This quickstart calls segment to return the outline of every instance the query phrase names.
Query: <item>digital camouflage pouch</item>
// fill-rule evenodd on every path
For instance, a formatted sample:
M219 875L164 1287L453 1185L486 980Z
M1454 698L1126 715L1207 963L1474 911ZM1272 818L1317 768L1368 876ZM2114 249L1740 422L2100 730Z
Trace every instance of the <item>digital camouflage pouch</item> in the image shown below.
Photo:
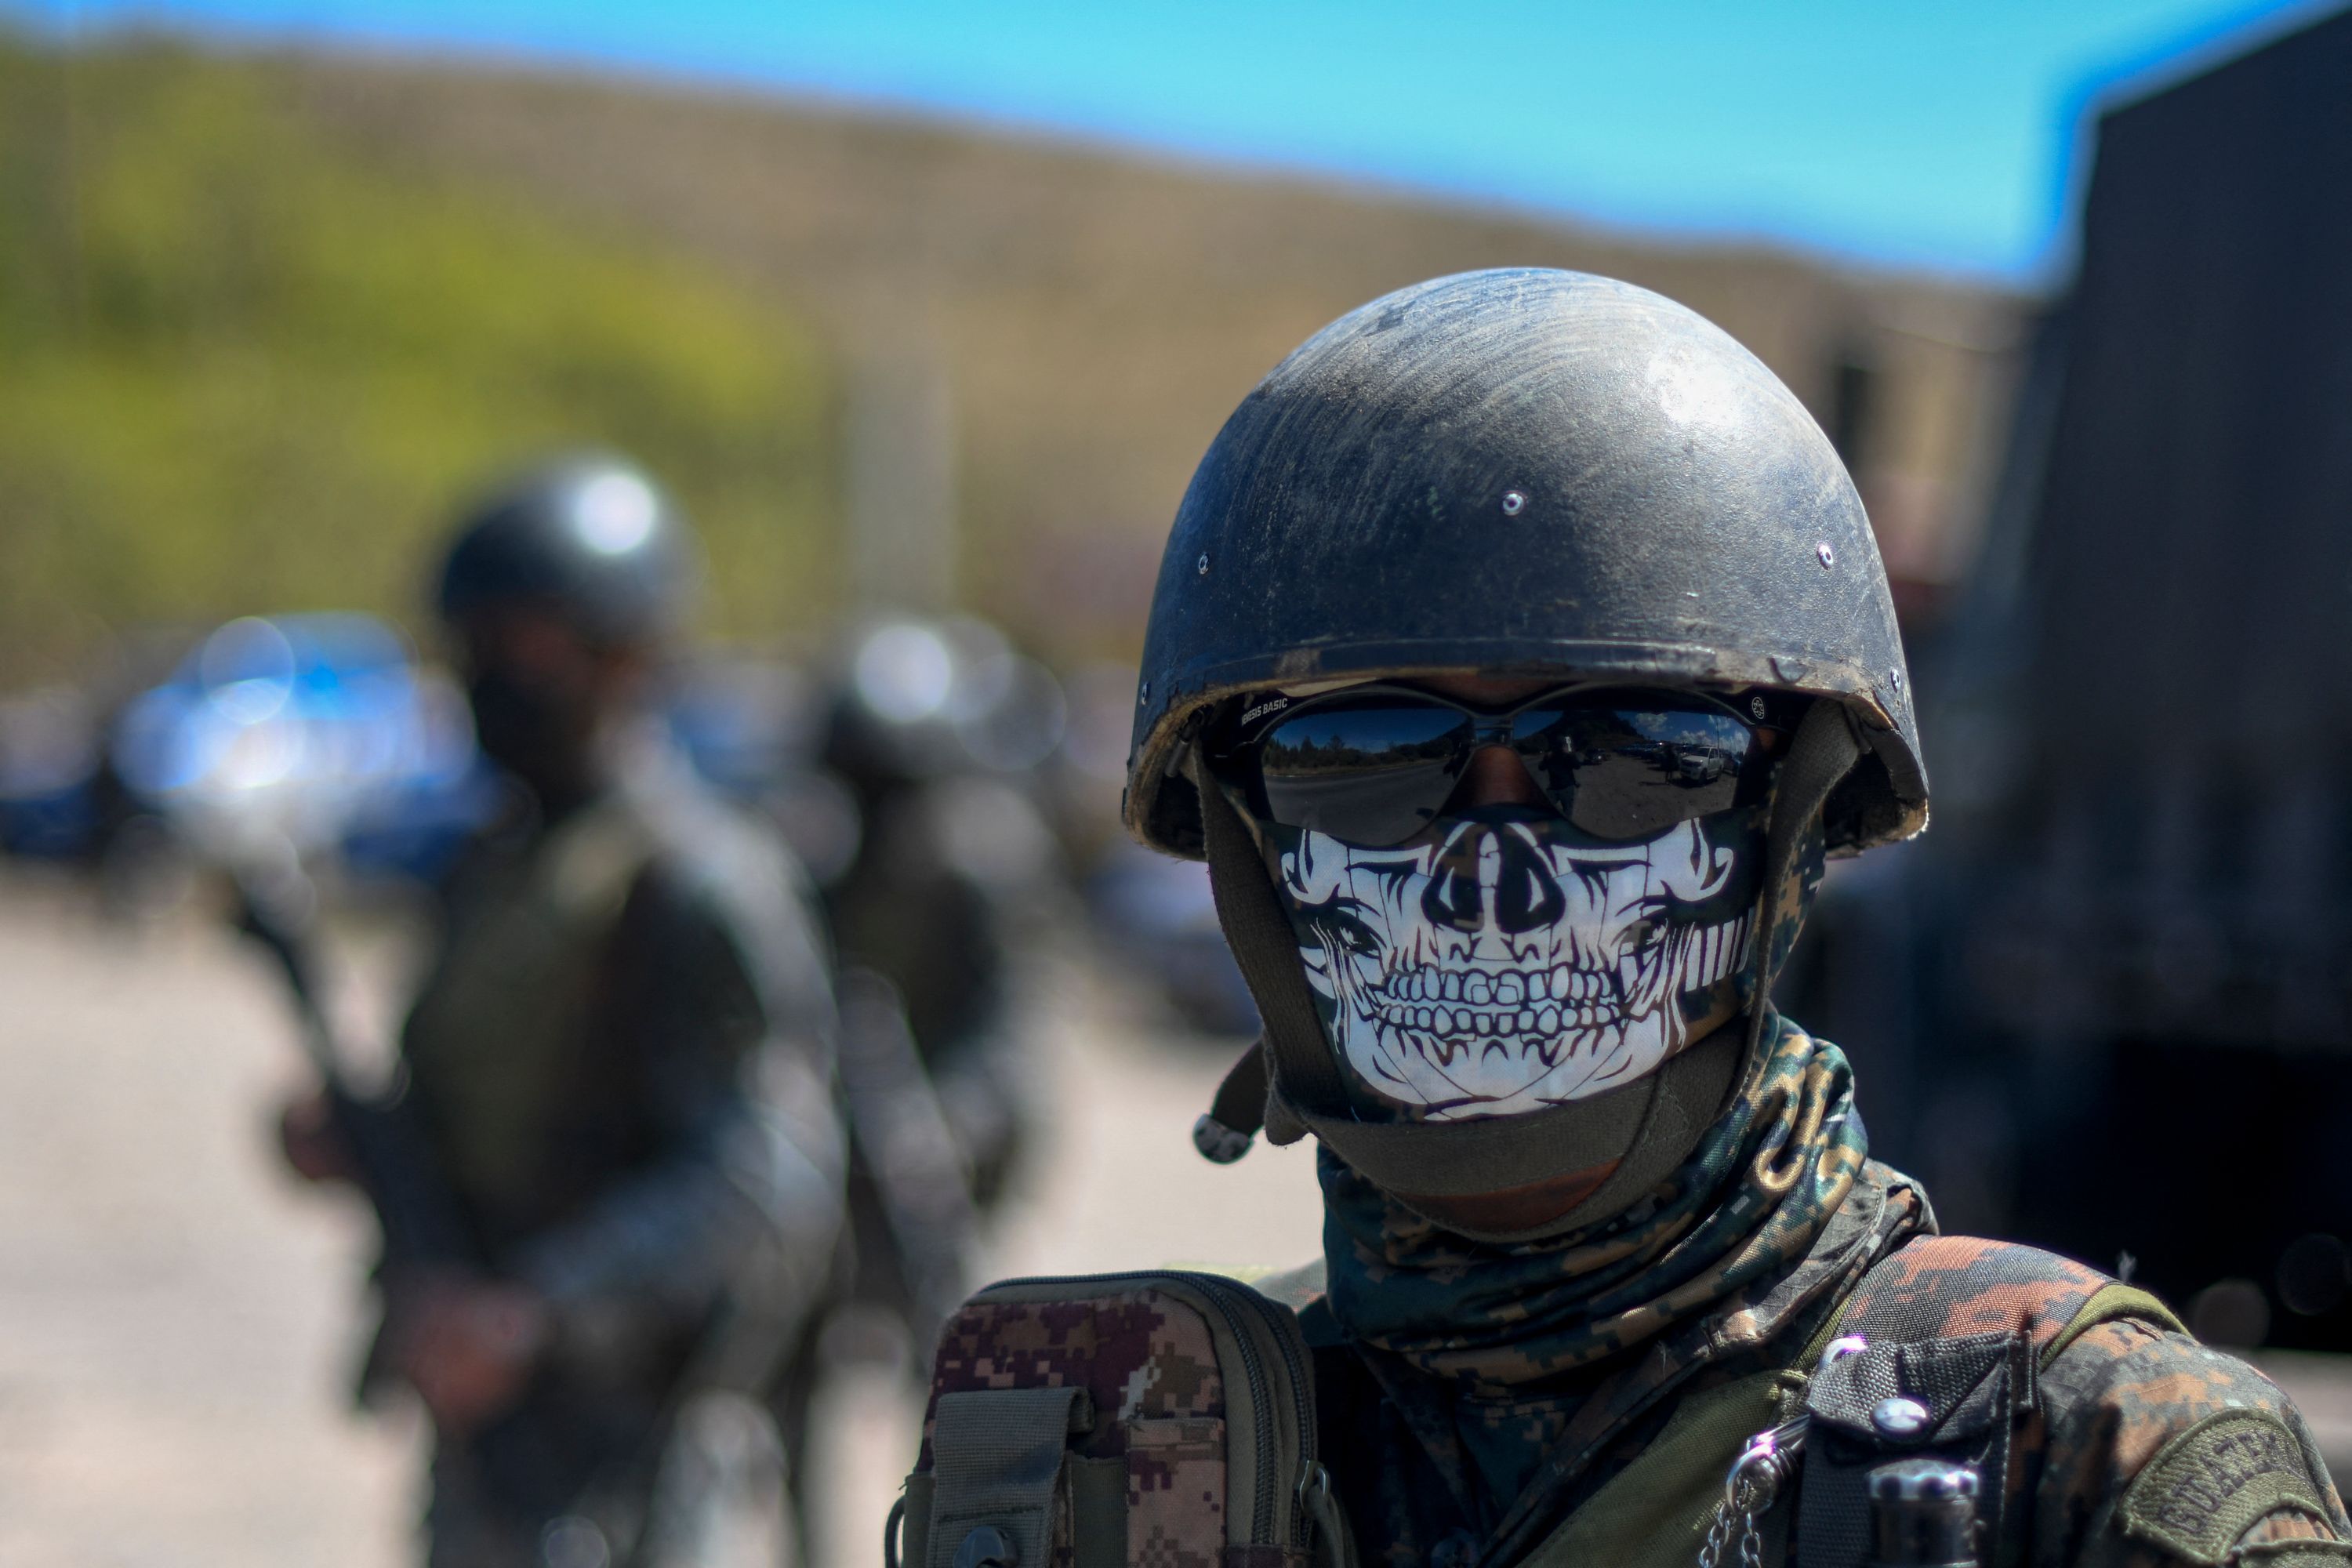
M977 1293L946 1326L936 1358L921 1451L889 1531L888 1568L1301 1568L1345 1564L1345 1531L1316 1452L1311 1359L1292 1312L1234 1279L1202 1272L1157 1271L1004 1281Z

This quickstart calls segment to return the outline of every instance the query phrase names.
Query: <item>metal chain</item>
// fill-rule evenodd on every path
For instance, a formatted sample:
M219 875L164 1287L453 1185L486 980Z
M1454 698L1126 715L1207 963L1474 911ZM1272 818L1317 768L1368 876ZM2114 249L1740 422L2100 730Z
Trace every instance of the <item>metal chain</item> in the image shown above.
M1698 1568L1720 1568L1721 1552L1730 1528L1728 1511L1724 1502L1717 1501L1710 1522L1706 1538L1698 1555Z
M1698 1560L1699 1568L1722 1568L1723 1555L1736 1531L1738 1536L1738 1553L1742 1568L1760 1568L1760 1539L1757 1527L1758 1517L1769 1504L1778 1487L1769 1484L1759 1485L1743 1471L1736 1471L1723 1498L1717 1502ZM1743 1453L1743 1466L1748 1458Z
M1722 1568L1724 1555L1737 1531L1740 1568L1762 1568L1762 1547L1758 1520L1774 1505L1791 1472L1791 1459L1802 1445L1807 1423L1801 1416L1751 1437L1726 1476L1724 1493L1712 1512L1707 1535L1698 1555L1698 1568Z

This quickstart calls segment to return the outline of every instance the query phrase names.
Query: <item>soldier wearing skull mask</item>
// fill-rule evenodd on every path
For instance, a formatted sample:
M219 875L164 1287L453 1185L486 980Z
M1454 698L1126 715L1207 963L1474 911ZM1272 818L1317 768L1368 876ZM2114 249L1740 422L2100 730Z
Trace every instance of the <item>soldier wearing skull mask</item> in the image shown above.
M1641 289L1568 272L1513 269L1443 279L1375 300L1311 338L1240 405L1200 467L1176 521L1151 612L1126 812L1147 844L1209 861L1223 923L1266 1024L1195 1134L1212 1160L1314 1134L1328 1213L1322 1261L1260 1288L1297 1309L1312 1352L1322 1463L1362 1561L1455 1567L1718 1560L1736 1539L1756 1561L1857 1568L1870 1552L1866 1477L1906 1456L1946 1460L1973 1476L1983 1563L2340 1563L2352 1530L2301 1416L2266 1379L2189 1338L2161 1302L2074 1262L2012 1245L1940 1236L1919 1184L1871 1158L1850 1065L1769 1004L1824 861L1920 832L1929 795L1885 576L1862 505L1828 441L1788 389L1708 322ZM1772 1486L1725 1493L1727 1469L1778 1453Z

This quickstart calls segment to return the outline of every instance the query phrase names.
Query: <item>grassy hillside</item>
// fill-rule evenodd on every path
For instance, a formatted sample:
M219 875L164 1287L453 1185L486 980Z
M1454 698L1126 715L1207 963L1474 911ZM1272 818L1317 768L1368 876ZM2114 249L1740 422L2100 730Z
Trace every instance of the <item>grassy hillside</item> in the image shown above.
M1663 290L1719 321L1829 416L1841 364L1860 367L1875 393L1853 459L1891 561L1917 578L1948 576L1966 545L1985 447L1997 430L2020 301L1993 291L1930 279L1853 273L1770 248L1674 246L1499 213L842 110L593 79L414 64L289 59L280 63L307 112L420 168L465 169L583 216L659 235L729 266L809 314L851 364L878 345L903 353L909 340L943 365L956 399L964 591L985 606L1064 643L1130 646L1164 531L1192 467L1227 411L1286 351L1331 317L1391 287L1468 267L1539 263L1606 272Z
M583 440L618 443L672 473L712 538L722 616L736 626L772 625L785 593L822 601L820 522L829 512L830 377L812 336L775 304L671 246L583 225L457 173L391 168L322 137L265 72L156 47L123 47L68 60L0 42L0 663L20 680L79 655L99 622L117 626L347 603L406 614L415 606L430 543L465 488L520 455Z
M412 582L418 531L461 477L516 446L575 433L630 444L675 477L716 534L730 626L766 630L837 599L844 579L843 441L819 365L846 388L932 379L947 386L960 515L956 579L962 596L1060 653L1131 649L1164 531L1192 464L1231 407L1284 352L1330 317L1391 287L1466 267L1544 263L1616 274L1685 300L1741 337L1829 418L1840 381L1872 390L1852 457L1892 563L1917 578L1946 576L1966 544L1984 451L1999 420L2019 301L1947 281L1853 274L1769 248L1672 247L1518 216L831 109L635 83L435 63L286 57L228 59L113 44L76 60L0 54L0 351L12 367L0 398L0 615L57 628L71 606L113 617L342 596L395 605Z

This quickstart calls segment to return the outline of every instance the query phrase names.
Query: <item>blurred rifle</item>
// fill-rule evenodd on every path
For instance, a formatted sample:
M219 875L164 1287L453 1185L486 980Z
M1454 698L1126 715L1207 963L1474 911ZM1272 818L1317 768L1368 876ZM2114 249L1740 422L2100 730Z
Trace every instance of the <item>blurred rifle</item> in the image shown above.
M349 1161L355 1183L374 1210L381 1234L380 1277L388 1295L396 1293L402 1282L437 1269L481 1273L490 1268L410 1110L359 1091L351 1056L327 1012L316 953L317 890L297 864L258 871L244 868L231 872L239 901L236 927L274 958L298 1016L304 1054L319 1078L332 1127ZM551 1500L561 1470L551 1455L548 1436L514 1415L490 1422L468 1437L485 1469L509 1495ZM387 1375L381 1333L353 1379L355 1397L368 1404Z
M968 1291L978 1217L961 1148L907 1024L903 999L888 980L869 969L851 968L838 979L840 1074L856 1153L874 1184L908 1285L917 1354L927 1365L934 1338Z
M236 926L273 957L296 1011L304 1054L319 1079L334 1132L349 1158L356 1183L375 1211L383 1238L383 1268L390 1277L426 1268L478 1268L482 1262L455 1198L438 1174L421 1132L406 1112L364 1096L355 1089L352 1063L324 1004L314 949L317 892L298 868L239 873L234 878L239 903Z

